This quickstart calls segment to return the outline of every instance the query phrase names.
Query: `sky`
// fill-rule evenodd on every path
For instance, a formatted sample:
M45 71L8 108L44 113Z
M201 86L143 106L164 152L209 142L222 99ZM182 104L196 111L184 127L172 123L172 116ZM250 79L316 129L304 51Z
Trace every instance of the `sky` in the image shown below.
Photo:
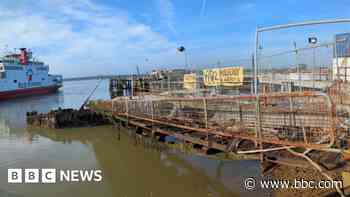
M187 54L189 66L195 68L212 67L218 65L235 65L250 66L250 58L254 50L254 37L256 28L259 27L311 20L342 18L350 18L350 4L348 0L338 0L334 1L324 0L287 0L281 1L261 0L121 0L0 0L0 53L22 47L32 48L35 57L50 65L51 73L62 74L66 77L135 73L138 65L141 72L149 72L153 69L166 68L185 68L185 54L177 52L177 47L184 46ZM264 55L272 54L280 51L293 49L295 41L298 47L307 47L307 38L311 36L317 36L320 43L330 42L337 33L350 32L350 24L338 24L307 27L264 33L262 37L260 53ZM265 64L282 65L293 64L294 55L266 60ZM330 60L331 49L326 48L317 52L319 58L318 63L327 64ZM311 54L305 52L299 56L299 61Z

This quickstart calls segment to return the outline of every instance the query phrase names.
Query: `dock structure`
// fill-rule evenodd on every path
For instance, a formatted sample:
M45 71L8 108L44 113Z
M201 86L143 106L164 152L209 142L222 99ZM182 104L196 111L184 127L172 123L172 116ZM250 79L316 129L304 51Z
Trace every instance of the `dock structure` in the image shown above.
M109 103L112 114L119 119L127 121L130 124L137 126L155 133L171 135L181 139L198 138L198 143L209 149L214 148L225 152L231 147L233 142L238 144L242 141L261 142L278 146L284 146L301 147L322 150L330 148L335 141L336 122L334 108L327 95L313 92L304 92L300 93L282 93L260 96L257 104L255 96L237 96L207 97L182 98L158 97L151 96L135 97L131 98L127 97L118 97L114 99ZM261 131L261 137L256 130L257 126ZM256 113L258 104L260 108L260 112ZM256 121L260 118L260 122Z
M153 78L149 81L142 81L147 83L150 90L142 93L134 91L132 95L119 95L108 101L101 101L96 106L112 116L117 125L135 129L135 136L150 137L162 142L168 142L169 138L173 142L192 147L202 154L214 154L219 152L229 155L252 155L260 160L263 165L264 172L268 172L274 165L282 165L303 168L313 168L329 179L331 173L350 172L350 166L347 161L349 157L349 125L347 121L350 115L350 107L348 90L350 86L346 83L338 81L334 81L319 91L312 89L308 91L302 91L298 88L294 89L290 86L284 90L264 91L264 84L261 83L259 95L251 94L238 94L234 95L217 93L213 94L212 88L204 85L196 85L194 89L188 89L185 81L171 81L166 84L177 84L176 89L166 85L158 85L158 89L149 84L155 83ZM243 83L238 87L229 87L233 89L243 88Z
M162 133L184 139L195 136L200 139L199 144L207 149L211 149L213 144L218 150L227 152L232 143L239 143L243 141L253 142L255 149L263 149L263 147L258 147L257 144L264 144L282 147L281 146L309 148L323 151L328 150L337 143L338 135L344 135L346 128L339 128L339 119L343 119L346 114L337 114L338 103L334 100L339 93L332 90L332 86L323 89L330 92L312 91L296 91L290 86L288 91L281 91L275 92L259 90L263 92L259 96L252 94L245 94L239 93L235 95L221 94L212 94L213 88L205 85L202 81L196 82L195 88L189 89L184 78L175 81L165 80L166 86L161 84L164 80L156 80L151 77L139 79L134 77L125 83L125 79L111 79L110 87L115 88L115 92L119 92L108 104L108 109L115 117L125 120L129 123L137 125L154 133ZM242 81L240 86L231 86L230 89L241 89L247 83ZM130 89L129 93L125 95L125 88ZM264 89L263 82L259 89ZM341 139L347 140L347 136ZM156 88L153 84L158 84Z

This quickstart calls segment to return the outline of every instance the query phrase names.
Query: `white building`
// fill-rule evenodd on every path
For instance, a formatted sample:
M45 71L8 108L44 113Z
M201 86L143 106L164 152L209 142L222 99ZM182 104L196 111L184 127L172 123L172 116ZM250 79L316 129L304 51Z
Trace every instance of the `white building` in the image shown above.
M350 57L339 57L337 58L333 58L333 78L334 80L339 79L345 81L350 81Z
M335 36L336 47L335 52L333 59L333 80L337 80L338 79L346 81L350 80L350 33L346 33L342 34L339 34Z

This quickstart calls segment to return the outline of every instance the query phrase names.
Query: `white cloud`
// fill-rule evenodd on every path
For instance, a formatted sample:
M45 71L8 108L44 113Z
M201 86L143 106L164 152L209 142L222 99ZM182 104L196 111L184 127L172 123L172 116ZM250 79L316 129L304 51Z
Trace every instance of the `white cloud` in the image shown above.
M99 74L105 74L134 71L135 69L129 66L144 60L146 58L153 59L153 63L159 63L164 62L164 58L169 58L170 51L176 46L162 35L153 31L151 27L141 23L135 22L125 11L116 9L111 9L89 0L39 0L35 3L28 3L24 0L19 7L9 9L10 4L0 4L0 25L2 28L0 32L0 43L9 45L14 48L25 47L32 48L39 53L40 58L52 65L52 72L56 72L64 74L67 76L75 76Z

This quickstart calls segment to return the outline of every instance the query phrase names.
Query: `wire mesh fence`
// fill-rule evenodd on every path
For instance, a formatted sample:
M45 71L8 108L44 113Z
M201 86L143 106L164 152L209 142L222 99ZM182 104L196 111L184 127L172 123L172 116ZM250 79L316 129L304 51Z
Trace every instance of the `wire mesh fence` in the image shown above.
M156 123L156 124L174 128L181 128L187 130L206 133L212 135L221 135L227 137L240 137L263 141L267 143L280 144L287 144L291 145L302 144L307 146L320 145L326 146L334 140L335 121L332 104L326 95L308 92L294 94L286 93L282 93L259 97L259 103L255 96L237 96L207 97L185 98L154 97L126 98L117 98L113 100L112 110L115 114L133 119ZM261 133L261 139L258 139L258 133Z
M290 91L317 90L323 90L330 84L330 80L334 78L333 68L334 68L333 62L334 54L334 43L323 43L325 44L313 45L302 48L295 48L293 49L275 53L271 55L264 53L262 48L257 58L258 70L258 79L261 85L260 91L267 91L274 92L284 90L289 88L284 88L284 84L290 83ZM280 86L280 89L275 87Z
M258 92L262 93L288 91L291 92L295 91L324 90L331 85L332 80L336 79L339 74L335 72L338 68L334 63L337 58L334 58L334 43L324 43L317 45L311 45L306 47L300 48L295 47L294 49L272 53L266 52L262 48L257 55L257 65L258 71L256 79L254 76L254 64L253 60L246 59L242 62L225 66L221 64L199 67L193 70L178 69L170 70L161 70L151 74L148 78L138 78L136 74L132 79L133 91L129 91L130 94L138 95L143 94L178 96L196 96L254 94L255 78L258 82ZM242 73L236 72L238 68L242 69ZM123 86L130 86L130 84L120 85ZM243 78L239 78L241 74Z

